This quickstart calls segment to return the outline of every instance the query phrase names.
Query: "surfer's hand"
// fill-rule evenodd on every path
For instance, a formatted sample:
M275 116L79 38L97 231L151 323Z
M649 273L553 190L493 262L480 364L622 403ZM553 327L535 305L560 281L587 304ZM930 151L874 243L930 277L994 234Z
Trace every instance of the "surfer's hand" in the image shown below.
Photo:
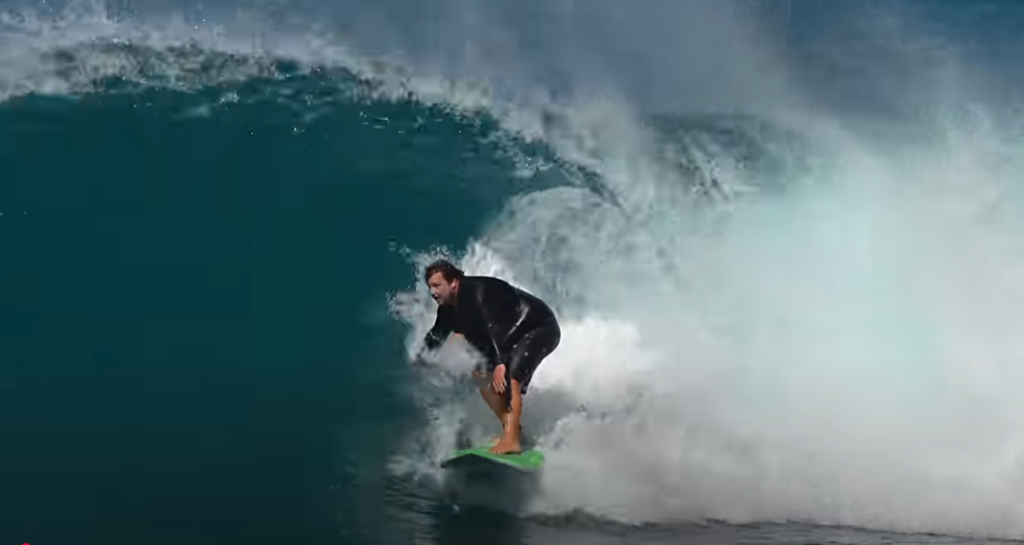
M423 351L419 352L412 358L411 363L413 366L420 367L424 367L428 365L428 363L424 356Z
M505 387L505 376L506 366L503 364L499 364L495 369L493 375L492 387L494 391L500 394L504 393Z

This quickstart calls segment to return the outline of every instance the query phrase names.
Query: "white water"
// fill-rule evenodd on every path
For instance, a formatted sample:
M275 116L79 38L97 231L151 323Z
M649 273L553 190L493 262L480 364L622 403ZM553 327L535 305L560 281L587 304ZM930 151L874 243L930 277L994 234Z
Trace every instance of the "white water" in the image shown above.
M632 158L606 173L636 216L629 222L615 208L586 206L573 190L552 191L509 204L508 218L489 231L462 262L470 273L495 271L509 279L555 277L562 296L539 290L559 303L565 326L563 344L536 375L532 392L537 399L549 392L567 393L590 410L566 415L542 442L549 455L543 494L531 508L543 512L584 511L632 522L708 517L738 521L795 519L912 531L961 532L1018 536L1024 532L1024 403L1019 393L1024 385L1024 233L1019 199L1013 195L1024 155L992 127L961 125L932 139L882 149L846 138L841 148L824 148L830 167L804 174L785 193L747 196L710 226L684 219L677 180L655 165Z
M587 410L533 416L561 419L540 443L549 455L542 494L529 508L546 514L580 510L629 522L673 521L707 517L732 521L799 520L909 531L970 533L1018 537L1024 534L1024 364L1024 239L1018 181L1024 170L1014 120L980 107L974 116L940 117L951 110L937 104L935 124L915 127L920 140L900 140L884 129L846 133L839 118L802 119L796 124L810 142L814 168L790 173L787 191L746 194L718 212L694 217L675 170L653 159L646 138L628 128L614 110L575 110L573 139L546 135L567 156L585 163L600 156L603 175L630 215L569 188L536 194L510 202L505 217L469 247L462 263L470 273L498 274L556 302L564 323L563 344L535 376L531 400L544 411L544 396L567 396ZM472 396L467 401L438 409L435 458L451 449L455 421L467 413L488 413ZM718 173L731 186L757 185L759 172ZM420 340L433 306L420 293L421 319L409 342ZM707 160L724 165L731 158L725 153Z
M538 129L564 157L598 169L628 214L572 189L531 195L509 203L505 218L467 247L462 263L470 273L497 274L553 300L565 324L562 344L537 373L531 394L533 406L545 411L545 396L567 396L588 409L533 416L562 419L541 443L548 454L543 493L530 508L547 514L579 510L631 522L718 518L732 521L801 520L910 531L959 532L1018 537L1024 534L1024 404L1021 400L1024 311L1024 235L1019 185L1024 156L1017 145L1021 125L999 105L982 103L984 79L963 80L952 56L933 61L936 71L898 73L907 94L893 99L917 126L864 122L811 110L796 118L788 108L764 112L790 121L810 146L811 168L786 173L787 191L744 194L719 211L695 216L674 166L655 160L647 134L638 128L629 105L612 102L574 103L563 127ZM438 407L434 459L450 450L458 417L488 412L472 395L462 404ZM705 158L703 166L736 190L764 185L763 173L732 169L736 159L726 150ZM430 321L432 306L420 285L419 313L409 342L417 342ZM898 51L907 63L917 52Z

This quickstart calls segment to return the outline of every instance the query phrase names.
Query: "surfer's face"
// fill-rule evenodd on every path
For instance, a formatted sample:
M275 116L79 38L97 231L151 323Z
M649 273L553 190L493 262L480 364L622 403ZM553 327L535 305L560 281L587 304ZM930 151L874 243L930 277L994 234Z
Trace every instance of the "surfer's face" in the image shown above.
M439 304L453 304L458 281L459 280L447 281L441 273L436 273L429 278L427 283L433 298Z

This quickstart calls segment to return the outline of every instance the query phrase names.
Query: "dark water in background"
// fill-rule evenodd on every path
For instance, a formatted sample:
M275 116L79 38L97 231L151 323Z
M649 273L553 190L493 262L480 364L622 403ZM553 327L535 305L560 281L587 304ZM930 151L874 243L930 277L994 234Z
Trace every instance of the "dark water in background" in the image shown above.
M457 252L489 229L514 197L554 186L584 187L611 203L617 196L600 182L555 168L523 172L523 166L562 161L541 144L514 140L486 113L462 115L440 106L359 93L370 86L344 71L305 73L284 60L230 83L216 81L235 62L213 55L170 57L203 60L184 91L160 83L168 53L128 48L129 76L88 79L81 51L71 48L53 54L69 71L61 81L90 82L90 92L16 93L0 105L0 287L0 436L5 446L0 469L0 540L4 543L581 543L968 543L961 538L817 526L813 516L801 524L727 524L709 516L664 523L623 524L575 510L544 515L471 506L430 482L391 470L391 459L425 423L424 408L411 393L423 385L406 363L407 326L389 312L390 295L411 289L420 277L411 256L442 246ZM722 133L734 155L745 157L744 136L724 116L702 125L692 121L661 129L676 136L688 131ZM693 174L691 189L716 190L717 181Z
M372 537L382 526L384 462L397 436L414 421L415 413L396 385L408 379L400 326L387 313L387 294L415 282L416 272L398 250L462 241L473 234L520 182L510 177L511 166L479 139L488 129L480 123L412 104L352 103L341 99L313 120L300 120L304 112L276 100L246 97L246 88L317 92L323 82L307 76L290 81L247 81L238 91L239 101L208 107L231 88L215 87L189 94L159 90L65 98L38 96L12 100L0 107L4 268L3 434L9 447L4 469L4 536L31 542L332 542L347 534ZM187 115L197 107L209 108L201 115Z

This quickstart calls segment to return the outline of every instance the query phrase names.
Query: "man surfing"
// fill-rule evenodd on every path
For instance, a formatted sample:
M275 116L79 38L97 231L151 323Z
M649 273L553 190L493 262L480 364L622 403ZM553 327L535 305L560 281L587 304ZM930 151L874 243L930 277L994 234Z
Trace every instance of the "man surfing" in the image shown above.
M556 349L560 341L560 328L552 310L540 299L497 278L482 276L469 276L444 259L431 263L425 270L424 279L438 305L435 323L424 339L425 347L432 350L443 344L451 333L460 334L486 358L486 373L478 369L473 372L484 400L501 422L504 432L490 451L495 454L521 453L521 431L522 400L533 374L543 359Z

